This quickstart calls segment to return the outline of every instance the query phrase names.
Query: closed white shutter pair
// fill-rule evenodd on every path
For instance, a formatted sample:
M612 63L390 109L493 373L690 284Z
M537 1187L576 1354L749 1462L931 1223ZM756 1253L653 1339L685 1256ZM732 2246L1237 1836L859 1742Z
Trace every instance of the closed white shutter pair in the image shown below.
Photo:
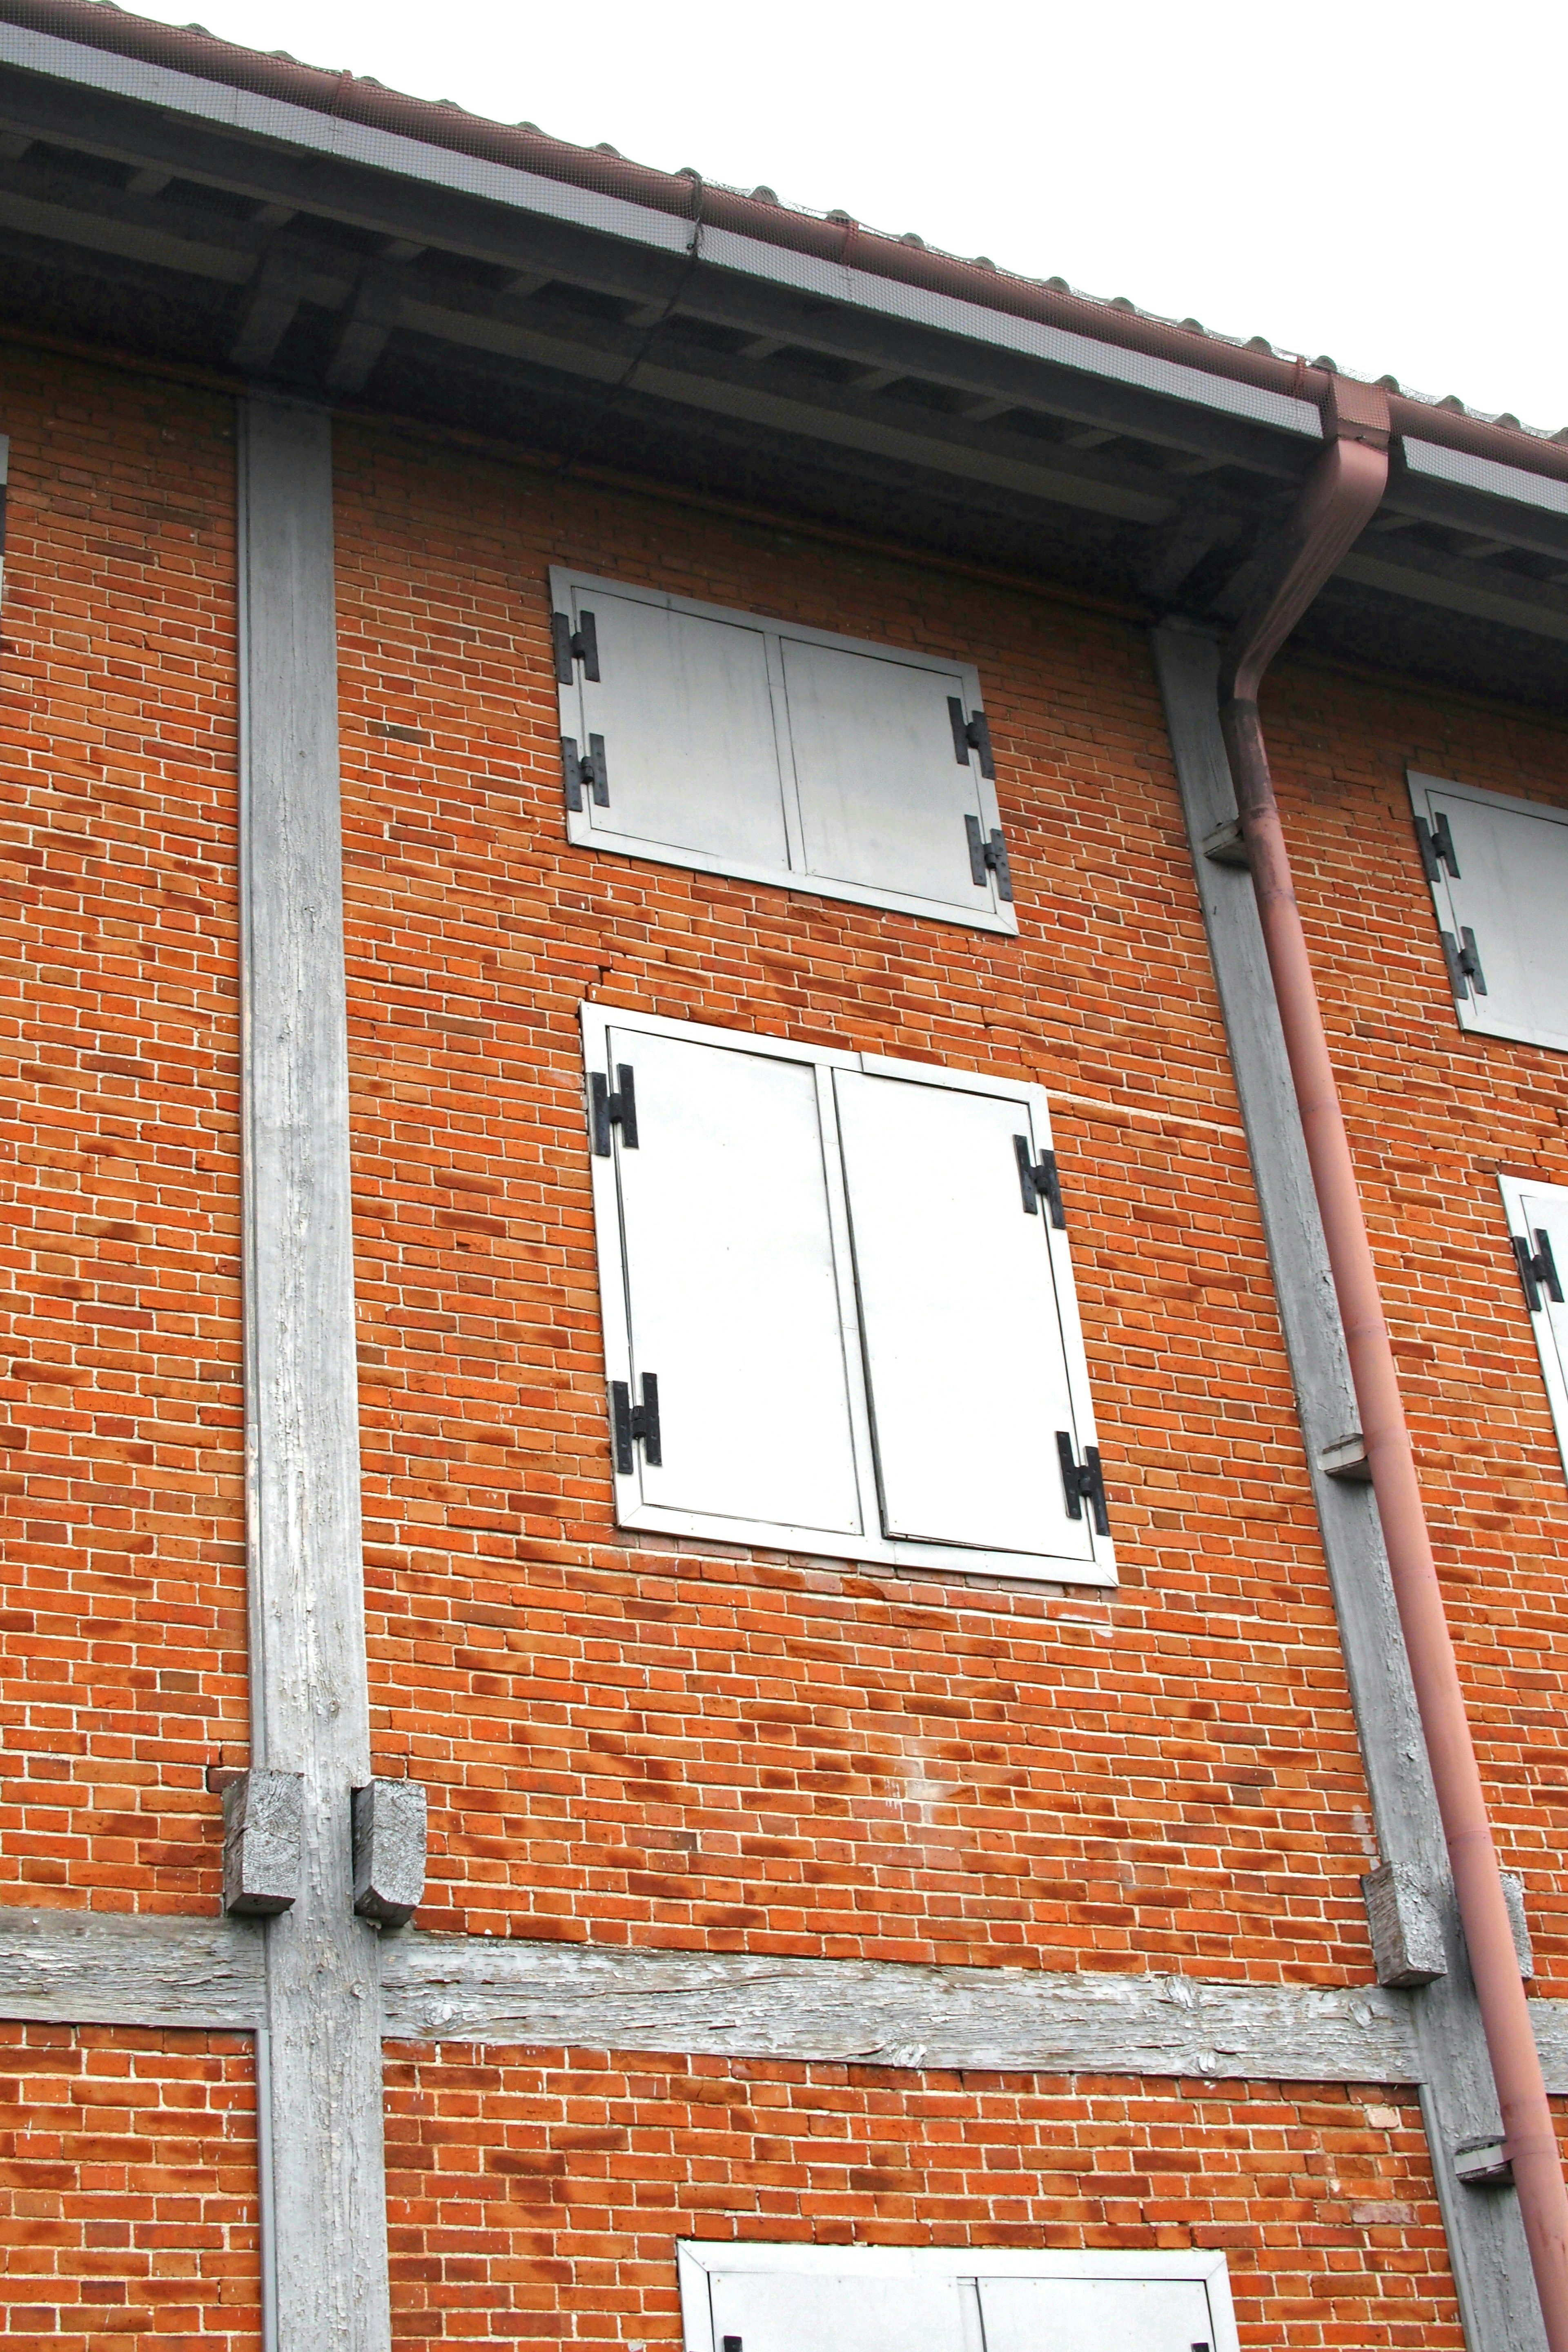
M974 668L555 570L551 580L569 838L580 844L1011 933L1018 929L992 774L990 745Z
M1568 1472L1568 1187L1501 1174L1499 1179L1509 1223L1511 1246L1534 1332L1560 1449Z
M722 2245L711 2242L679 2248L686 2352L803 2352L809 2347L853 2347L853 2352L1236 2352L1235 2320L1223 2257L1203 2254L1043 2254Z
M1045 1099L1028 1086L585 1006L583 1013L618 1517L624 1525L855 1558L1100 1583L1113 1581L1113 1564Z
M1419 844L1435 905L1458 1020L1463 1028L1568 1051L1568 810L1447 782L1411 771L1408 779Z

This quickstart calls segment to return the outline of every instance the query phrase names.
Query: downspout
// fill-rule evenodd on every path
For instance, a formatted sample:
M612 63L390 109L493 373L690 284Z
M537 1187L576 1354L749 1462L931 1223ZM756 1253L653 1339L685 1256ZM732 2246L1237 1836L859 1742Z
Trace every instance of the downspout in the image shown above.
M1274 655L1376 509L1387 483L1389 410L1381 389L1334 377L1323 412L1326 442L1221 662L1220 713L1242 830L1338 1300L1367 1454L1521 2216L1550 2352L1568 2352L1568 2196L1512 1935L1452 1643L1436 1574L1380 1292L1272 784L1257 700L1262 677Z

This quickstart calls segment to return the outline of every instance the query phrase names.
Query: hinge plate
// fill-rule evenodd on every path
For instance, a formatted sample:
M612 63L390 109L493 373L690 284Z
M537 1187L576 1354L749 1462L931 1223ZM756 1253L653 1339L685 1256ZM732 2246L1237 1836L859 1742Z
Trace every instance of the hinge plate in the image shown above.
M1435 886L1439 881L1441 869L1445 866L1454 878L1460 878L1460 871L1447 814L1440 811L1430 824L1417 815L1415 821L1417 840L1428 881Z
M1529 1311L1532 1314L1542 1311L1542 1292L1552 1303L1563 1304L1564 1293L1547 1230L1536 1229L1533 1235L1535 1248L1532 1254L1529 1236L1510 1235Z
M552 637L557 681L563 685L572 685L575 680L574 661L582 660L585 680L599 683L600 676L595 615L586 610L579 614L579 626L574 631L569 614L560 612L552 613Z
M987 839L977 818L971 814L964 818L969 852L972 878L977 887L986 888L989 874L995 874L998 898L1006 902L1013 902L1014 894L1005 835L999 829L993 829Z
M1081 1521L1085 1501L1089 1504L1094 1532L1104 1537L1110 1534L1104 1484L1099 1448L1087 1446L1082 1464L1078 1463L1071 1433L1058 1430L1056 1434L1068 1517Z
M616 1472L631 1476L636 1470L635 1444L641 1442L646 1464L655 1467L662 1466L658 1376L647 1372L641 1378L642 1403L633 1406L628 1383L615 1381L610 1383Z
M962 700L954 696L947 699L952 733L955 757L959 764L968 767L971 750L978 754L982 775L989 781L994 778L994 758L986 717L983 709L966 716Z
M1043 1199L1047 1202L1052 1227L1065 1231L1067 1223L1055 1151L1044 1151L1037 1161L1031 1160L1029 1139L1024 1135L1015 1134L1014 1142L1024 1209L1031 1216L1038 1213L1038 1202Z
M595 1071L589 1076L594 1156L609 1157L611 1152L611 1127L620 1128L623 1149L637 1150L638 1141L634 1071L630 1066L616 1066L616 1091L611 1092L606 1077Z

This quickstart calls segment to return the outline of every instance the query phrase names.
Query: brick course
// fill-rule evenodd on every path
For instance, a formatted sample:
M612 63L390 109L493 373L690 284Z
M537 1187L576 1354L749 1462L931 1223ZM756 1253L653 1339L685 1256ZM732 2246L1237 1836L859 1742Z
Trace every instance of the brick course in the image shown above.
M12 2343L45 2343L61 2352L132 2352L143 2344L169 2352L219 2346L249 2352L259 2344L259 2263L257 2230L255 2089L249 2039L91 2028L0 2025L0 2338Z

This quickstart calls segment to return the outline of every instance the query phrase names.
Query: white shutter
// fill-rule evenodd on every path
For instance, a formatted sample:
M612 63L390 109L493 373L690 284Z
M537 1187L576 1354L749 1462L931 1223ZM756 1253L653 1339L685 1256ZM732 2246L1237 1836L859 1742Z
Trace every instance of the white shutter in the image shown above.
M1418 823L1426 829L1424 848L1462 1026L1568 1051L1568 811L1411 774L1410 786Z
M569 837L577 844L1011 934L1018 929L976 672L963 662L876 646L574 572L552 569L551 585Z
M966 2352L958 2283L954 2278L766 2273L726 2273L721 2269L710 2275L712 2347L721 2352L727 2336L740 2338L744 2352Z
M573 628L581 630L583 613L592 614L600 676L596 682L579 673L580 721L562 730L576 740L580 757L591 752L595 736L603 742L603 798L589 784L582 791L584 822L590 833L619 845L686 849L718 860L783 868L788 864L783 783L775 730L766 637L760 629L594 588L573 589Z
M1568 1471L1568 1187L1504 1176L1500 1178L1517 1262L1521 1259L1521 1274L1530 1286L1525 1294L1564 1467ZM1552 1296L1553 1286L1565 1294L1562 1302Z
M979 2288L986 2352L1195 2352L1198 2346L1217 2347L1207 2293L1200 2280L1089 2278L1026 2279L982 2279Z
M1026 1213L1015 1137L1025 1136L1031 1163L1039 1156L1028 1100L839 1070L835 1076L885 1533L889 1537L1087 1561L1093 1552L1089 1507L1070 1517L1058 1450L1058 1432L1068 1433L1080 1461L1086 1436L1074 1412L1054 1232L1048 1213Z
M862 1527L817 1072L811 1064L612 1026L607 1040L610 1081L624 1065L634 1072L637 1147L627 1149L621 1129L615 1135L633 1396L650 1372L657 1381L662 1462L652 1465L639 1445L640 1499L660 1508L849 1536Z
M893 655L878 656L784 635L783 659L806 867L815 875L988 913L996 902L994 877L973 877L968 819L986 841L995 820L984 804L976 757L958 762L949 700L958 701L967 721L972 698L963 672L900 663Z

